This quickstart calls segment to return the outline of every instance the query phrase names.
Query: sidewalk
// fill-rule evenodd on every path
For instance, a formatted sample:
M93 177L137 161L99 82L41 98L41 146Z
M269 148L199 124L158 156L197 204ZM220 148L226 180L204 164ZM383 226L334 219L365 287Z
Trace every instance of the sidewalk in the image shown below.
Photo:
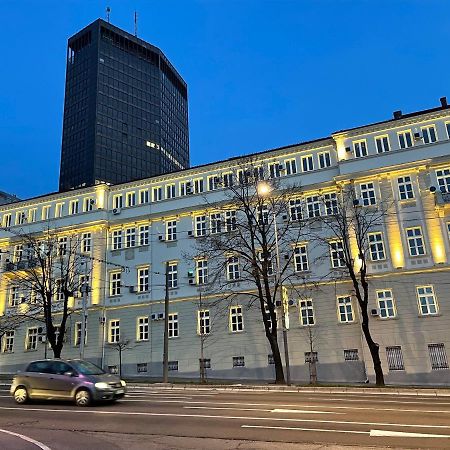
M221 391L263 392L309 393L334 394L394 395L415 396L437 397L439 396L450 397L450 388L437 388L433 387L427 388L388 386L381 388L377 387L357 386L352 385L347 387L337 386L311 386L305 385L299 386L238 384L219 384L163 383L157 382L153 383L149 382L129 382L128 387L133 389L141 387L157 389L189 390L208 391L212 390Z

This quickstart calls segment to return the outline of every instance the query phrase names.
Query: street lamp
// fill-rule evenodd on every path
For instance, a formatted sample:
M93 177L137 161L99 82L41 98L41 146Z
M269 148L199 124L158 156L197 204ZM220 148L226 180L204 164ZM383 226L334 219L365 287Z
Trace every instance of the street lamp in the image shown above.
M290 366L288 344L286 312L286 306L283 300L283 295L282 293L283 289L280 270L280 261L278 237L278 231L277 224L276 215L274 210L272 210L274 227L275 243L276 250L277 270L277 275L279 282L279 288L281 305L282 317L282 327L284 351L285 355L286 377L286 381L287 385L290 385ZM257 192L259 196L263 198L268 197L271 193L273 189L271 185L264 181L262 181L257 184Z

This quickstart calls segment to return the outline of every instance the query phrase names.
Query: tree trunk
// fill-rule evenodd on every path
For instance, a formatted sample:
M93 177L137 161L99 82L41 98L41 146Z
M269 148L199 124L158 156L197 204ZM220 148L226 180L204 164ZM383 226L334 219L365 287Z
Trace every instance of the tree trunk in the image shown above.
M363 314L363 320L362 327L369 350L371 354L372 359L376 378L376 386L385 386L384 377L379 354L379 347L378 343L374 342L371 336L368 324L364 319L364 311Z
M267 336L271 348L274 361L275 369L275 384L285 384L285 380L282 361L280 352L277 338L270 333Z

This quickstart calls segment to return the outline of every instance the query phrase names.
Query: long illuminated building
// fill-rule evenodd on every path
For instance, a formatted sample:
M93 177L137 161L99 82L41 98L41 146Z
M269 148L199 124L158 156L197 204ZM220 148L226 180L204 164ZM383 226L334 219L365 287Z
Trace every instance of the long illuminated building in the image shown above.
M21 254L16 235L20 229L37 234L50 225L65 234L77 232L91 243L87 248L93 262L88 315L86 357L114 371L118 368L118 353L108 344L118 339L129 339L133 345L123 355L125 376L159 377L162 372L164 289L164 266L168 261L170 274L169 359L170 376L198 378L201 318L209 317L208 296L203 296L201 316L198 300L204 266L183 256L193 251L198 234L210 229L212 219L204 204L224 200L223 184L243 163L245 156L118 185L103 184L45 196L0 206L0 248L2 257L0 279L0 314L20 308L20 294L11 290L11 281L19 267ZM450 109L443 97L439 107L409 114L395 112L393 119L337 132L328 137L271 150L252 155L252 161L285 185L296 184L302 186L293 203L302 204L307 218L310 204L319 193L336 191L338 184L351 181L361 198L367 199L367 206L375 206L385 198L395 199L386 219L374 233L378 251L373 252L369 263L371 328L378 343L387 383L447 384L449 377L448 353L450 346L449 242L450 226ZM298 272L299 280L320 281L320 287L307 299L290 294L288 333L292 380L307 381L309 343L305 333L306 326L312 326L316 335L315 349L318 359L318 380L323 381L358 382L373 377L371 359L362 337L358 308L349 282L323 279L333 268L333 257L317 261L314 247L303 241L304 250L302 262L294 261L292 270ZM243 293L217 322L204 349L208 378L273 379L273 364L259 312L245 307L248 299ZM27 361L44 356L44 345L39 343L37 323L31 322L3 336L0 358L2 372L13 372ZM80 337L80 299L74 297L64 356L77 356Z

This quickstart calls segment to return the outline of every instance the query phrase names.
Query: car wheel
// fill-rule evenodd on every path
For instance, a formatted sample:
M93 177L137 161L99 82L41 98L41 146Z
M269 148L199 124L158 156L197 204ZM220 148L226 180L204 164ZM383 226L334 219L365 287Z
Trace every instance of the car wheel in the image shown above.
M25 387L19 387L15 390L14 395L14 400L19 404L23 404L27 402L28 400L28 393Z
M82 390L77 391L75 395L75 402L77 406L82 407L90 406L92 399L91 393L88 390L84 389L80 389Z

